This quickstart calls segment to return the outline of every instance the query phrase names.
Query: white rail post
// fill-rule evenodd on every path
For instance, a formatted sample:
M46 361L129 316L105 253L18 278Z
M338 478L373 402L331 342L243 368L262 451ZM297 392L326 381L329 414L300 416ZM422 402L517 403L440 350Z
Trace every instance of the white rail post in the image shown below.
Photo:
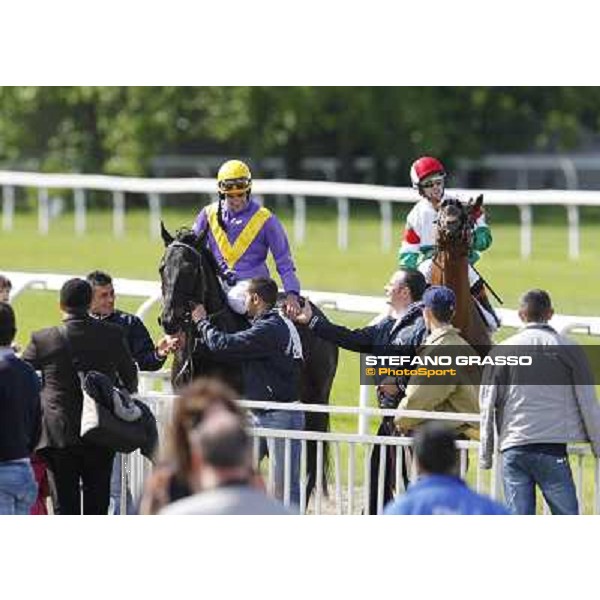
M577 205L571 204L567 205L567 209L569 232L569 259L578 259L580 254L579 218L579 209Z
M359 403L359 408L368 408L369 402L370 390L370 386L360 384ZM358 418L358 435L367 435L369 429L370 419L368 415L364 413L361 413Z
M74 189L74 205L75 213L74 226L76 235L83 235L86 230L86 204L85 191L82 189Z
M530 258L532 250L532 209L531 205L519 205L519 208L521 220L521 257L526 259Z
M150 193L149 196L150 220L149 226L150 228L150 234L151 238L160 238L161 205L160 195L157 193Z
M349 203L347 198L337 197L338 215L338 248L345 251L348 247L349 210Z
M113 194L113 233L115 237L122 237L125 232L125 196L123 191L115 191Z
M348 478L347 482L348 486L348 497L347 514L351 515L353 512L354 486L355 457L355 447L354 443L350 442L348 444Z
M3 186L3 231L10 231L13 229L14 221L15 192L14 186Z
M293 197L294 213L294 240L297 245L301 245L305 242L306 220L306 199L302 196L296 195Z
M40 234L45 235L49 233L50 222L49 201L49 196L47 188L40 188L38 191L38 230Z
M390 201L380 201L381 221L381 238L382 250L385 252L390 250L392 245L392 205Z
M600 459L593 457L591 458L594 462L594 499L593 514L600 515Z

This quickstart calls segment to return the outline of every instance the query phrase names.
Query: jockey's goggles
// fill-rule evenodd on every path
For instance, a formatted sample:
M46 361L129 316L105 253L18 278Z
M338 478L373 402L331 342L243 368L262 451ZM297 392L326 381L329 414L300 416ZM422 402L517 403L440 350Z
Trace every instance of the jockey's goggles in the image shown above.
M433 188L434 186L440 184L441 186L444 182L444 177L445 176L441 175L440 176L436 176L431 178L425 182L421 184L420 183L420 187L427 189Z
M231 192L246 192L250 187L250 180L246 178L242 178L240 179L235 179L227 180L219 182L219 190L224 193Z

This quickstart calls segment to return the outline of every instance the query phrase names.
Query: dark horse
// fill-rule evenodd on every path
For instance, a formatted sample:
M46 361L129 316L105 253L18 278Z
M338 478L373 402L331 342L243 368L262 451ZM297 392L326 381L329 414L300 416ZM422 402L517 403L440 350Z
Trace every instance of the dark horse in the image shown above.
M229 333L239 331L249 326L247 320L231 310L219 280L217 263L206 245L206 231L197 236L190 229L178 231L175 238L161 225L162 236L166 249L159 267L162 285L163 305L160 321L165 332L172 335L181 332L191 333L191 309L200 302L205 306L210 321L221 330ZM338 347L315 336L307 326L296 325L302 342L304 358L300 381L299 399L305 403L327 405L338 363ZM172 371L172 381L174 390L197 376L208 375L220 377L242 394L241 372L216 361L208 352L196 351L193 335L185 335L185 346L175 355ZM316 443L310 441L307 445L307 499L316 484ZM306 412L305 419L307 431L325 432L329 430L329 414ZM325 444L324 458L327 465L327 445ZM315 314L322 314L318 308L313 306Z
M471 199L466 205L457 200L443 201L438 213L436 244L436 252L432 260L431 281L432 285L445 285L455 292L457 304L453 324L457 328L468 343L485 354L492 343L489 330L471 294L468 273L468 256L472 238L474 215L484 200L480 195L476 200Z

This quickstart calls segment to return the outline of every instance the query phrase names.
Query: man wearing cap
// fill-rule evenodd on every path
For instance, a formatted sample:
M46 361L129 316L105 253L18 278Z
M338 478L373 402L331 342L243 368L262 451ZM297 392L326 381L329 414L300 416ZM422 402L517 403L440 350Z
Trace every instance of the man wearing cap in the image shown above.
M80 479L83 487L83 514L107 514L109 503L110 481L114 451L83 441L80 435L83 396L73 360L77 361L78 369L85 372L94 370L109 376L114 383L118 377L130 393L137 390L137 370L121 328L116 325L92 319L88 314L92 297L92 288L87 281L75 278L67 281L60 290L60 307L64 324L34 332L21 358L43 373L43 385L41 393L42 405L42 434L37 450L47 462L51 495L55 514L80 514Z
M411 376L405 395L398 408L412 410L466 413L479 413L478 393L479 373L475 367L455 367L456 376L447 375L437 381L421 376ZM423 359L427 357L465 355L478 356L474 350L459 334L458 330L451 325L451 320L455 311L456 301L454 291L444 286L430 286L423 295L423 317L429 333L419 354ZM479 439L479 427L477 423L459 422L450 422L460 437L471 439ZM395 422L397 429L405 434L410 432L425 419L420 418L396 417ZM427 367L436 370L446 370L446 367Z

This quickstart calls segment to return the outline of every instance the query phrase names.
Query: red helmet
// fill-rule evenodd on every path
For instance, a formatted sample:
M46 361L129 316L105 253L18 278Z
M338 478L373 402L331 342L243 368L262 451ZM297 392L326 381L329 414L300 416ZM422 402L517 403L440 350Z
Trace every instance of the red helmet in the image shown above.
M443 164L437 159L429 156L423 156L413 162L410 171L411 180L414 188L418 188L422 183L426 179L433 175L438 174L444 178L446 174Z

